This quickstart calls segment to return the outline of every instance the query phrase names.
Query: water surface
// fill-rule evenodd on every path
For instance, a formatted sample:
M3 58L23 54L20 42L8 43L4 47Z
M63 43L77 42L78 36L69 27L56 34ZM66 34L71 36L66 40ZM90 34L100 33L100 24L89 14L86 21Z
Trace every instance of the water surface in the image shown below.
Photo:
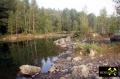
M48 71L50 67L53 63L56 59L57 61L57 57L56 57L60 51L56 47L53 43L53 40L55 39L42 39L38 40L27 41L21 42L9 43L5 43L1 42L0 45L0 78L5 79L16 79L16 74L17 76L19 66L25 64L27 64L39 66L42 68L42 73L44 73L48 72ZM17 79L21 79L19 78L17 77Z

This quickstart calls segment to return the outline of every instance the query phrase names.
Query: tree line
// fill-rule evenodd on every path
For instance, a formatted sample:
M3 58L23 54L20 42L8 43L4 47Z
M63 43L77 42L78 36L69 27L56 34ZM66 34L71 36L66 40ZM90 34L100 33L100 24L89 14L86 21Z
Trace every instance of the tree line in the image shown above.
M83 10L79 12L74 9L70 9L66 8L63 10L58 10L47 8L49 9L43 8L45 7L39 8L38 7L36 1L37 0L30 0L32 1L26 0L0 0L0 34L11 34L26 33L24 34L33 33L44 33L57 32L61 32L65 31L69 32L74 31L79 31L82 33L92 32L105 33L113 33L119 30L120 28L120 17L113 13L113 15L109 16L108 17L107 12L105 8L101 9L100 11L100 15L98 16L92 13L88 14L83 8ZM119 12L118 10L117 12Z

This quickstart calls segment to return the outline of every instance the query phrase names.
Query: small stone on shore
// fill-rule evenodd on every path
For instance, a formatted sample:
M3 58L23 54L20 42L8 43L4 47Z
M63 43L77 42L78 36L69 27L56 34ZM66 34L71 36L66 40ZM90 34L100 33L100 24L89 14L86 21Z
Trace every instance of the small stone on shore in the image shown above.
M78 57L73 58L73 61L80 61L82 58L78 56Z
M61 77L59 78L61 79L65 79L67 78Z
M67 57L67 61L71 61L72 59L72 57Z

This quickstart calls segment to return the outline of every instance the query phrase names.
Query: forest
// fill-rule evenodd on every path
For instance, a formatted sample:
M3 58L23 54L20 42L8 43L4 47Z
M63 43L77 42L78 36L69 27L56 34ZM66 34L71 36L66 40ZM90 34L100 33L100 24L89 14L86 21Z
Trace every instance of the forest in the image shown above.
M112 79L119 79L120 75L118 71L112 78L109 74L109 69L113 74L113 71L117 71L117 70L118 68L120 72L120 14L120 0L111 0L114 4L114 8L115 12L110 15L107 7L102 8L99 12L99 16L94 13L88 13L87 8L88 7L84 7L80 12L76 9L72 8L73 9L67 8L61 9L51 8L39 7L36 0L0 0L0 79L57 79ZM103 76L103 78L99 74L100 72L99 67L108 67L107 72L107 77ZM95 1L102 1L103 4L106 1L105 5L107 5L107 1L108 0L97 0ZM111 70L108 68L114 68L115 66L116 70ZM75 0L65 0L68 1L75 2ZM83 2L86 0L77 0ZM88 0L90 1L94 1L96 0ZM100 4L101 8L103 6ZM92 3L86 2L90 4ZM62 1L60 0L57 2ZM56 1L52 0L50 1Z
M119 0L118 1L116 0L112 2L116 3L116 8L118 14L114 13L111 15L107 15L107 12L105 8L101 9L100 11L100 15L96 16L96 15L92 13L88 14L87 11L87 9L83 8L83 10L79 12L74 9L70 9L66 8L64 10L45 8L44 7L40 8L38 6L36 2L36 0L30 0L32 1L26 0L1 0L0 3L0 35L19 34L40 34L56 32L76 32L80 31L78 32L84 33L95 32L103 34L110 33L114 33L120 30L120 17L119 15L120 11L119 6L117 6L118 3L119 5Z

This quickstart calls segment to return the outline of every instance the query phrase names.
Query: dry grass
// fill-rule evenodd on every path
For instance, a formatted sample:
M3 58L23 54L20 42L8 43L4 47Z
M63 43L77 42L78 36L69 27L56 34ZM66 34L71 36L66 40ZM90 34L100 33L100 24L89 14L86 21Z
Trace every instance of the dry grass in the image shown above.
M35 39L48 38L55 38L67 36L69 34L63 34L51 33L48 33L44 34L20 34L6 35L1 37L0 40L0 41L9 42L13 42L22 41Z

